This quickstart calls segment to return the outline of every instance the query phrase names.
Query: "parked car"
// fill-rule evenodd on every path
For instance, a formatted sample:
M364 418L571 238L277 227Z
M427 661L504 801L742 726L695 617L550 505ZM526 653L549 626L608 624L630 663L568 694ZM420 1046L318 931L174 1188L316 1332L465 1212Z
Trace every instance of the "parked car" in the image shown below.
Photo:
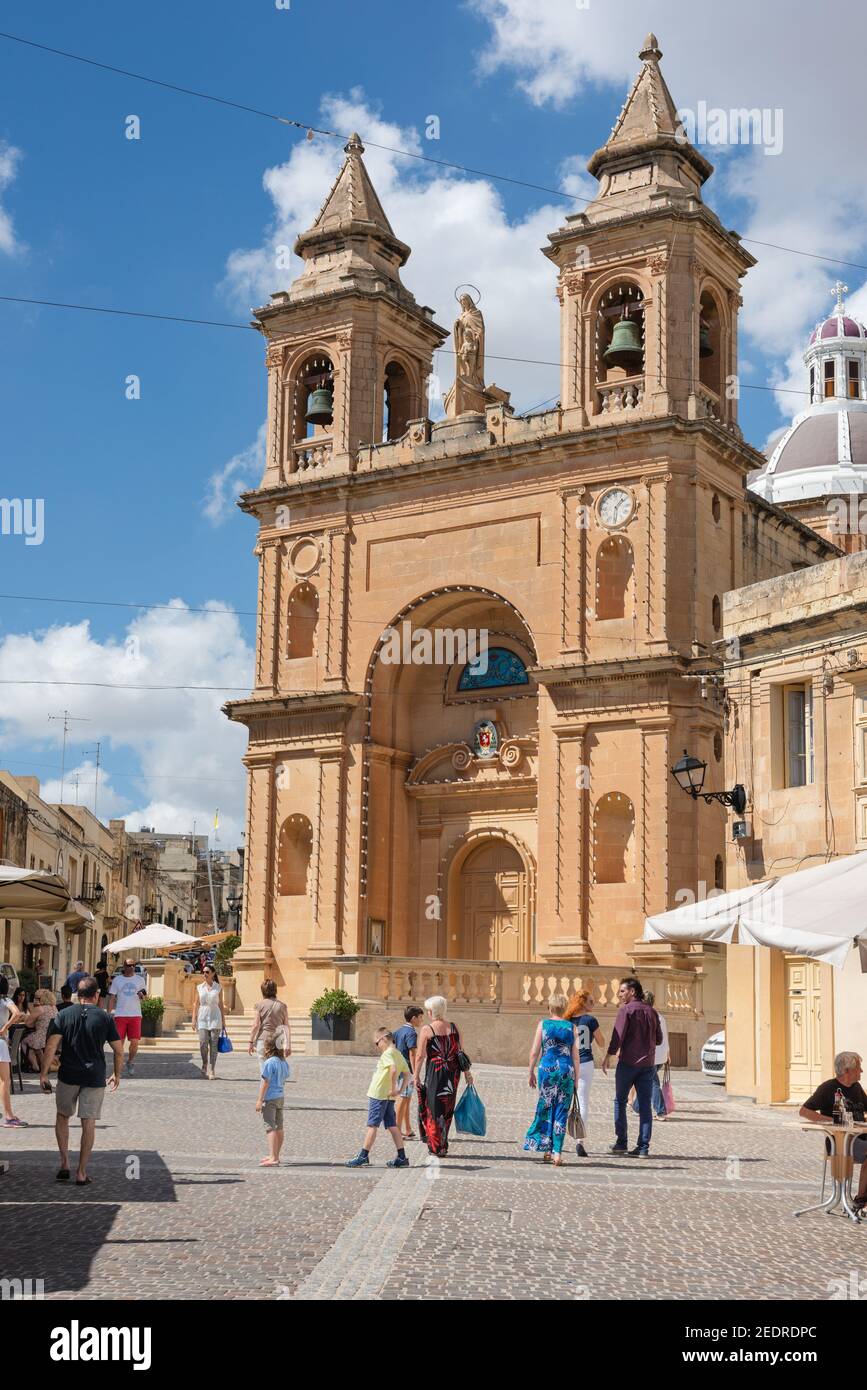
M716 1080L725 1080L725 1034L724 1030L716 1033L710 1037L701 1049L701 1069L704 1074Z
M19 979L16 968L10 963L4 962L0 962L0 975L5 976L9 983L8 993L10 997L19 986Z

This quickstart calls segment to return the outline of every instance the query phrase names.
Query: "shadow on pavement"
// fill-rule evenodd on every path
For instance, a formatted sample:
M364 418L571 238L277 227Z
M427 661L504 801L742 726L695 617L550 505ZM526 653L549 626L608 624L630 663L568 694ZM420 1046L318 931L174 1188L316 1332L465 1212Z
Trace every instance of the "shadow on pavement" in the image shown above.
M171 1203L175 1201L175 1181L158 1151L148 1150L133 1151L101 1150L97 1144L88 1166L88 1175L93 1179L89 1186L75 1186L73 1169L77 1159L77 1129L73 1129L70 1156L72 1175L68 1181L56 1181L59 1162L56 1148L41 1150L22 1150L12 1158L9 1172L0 1177L0 1201L33 1204L35 1210L43 1210L45 1204L64 1205L141 1202L148 1203ZM31 1215L25 1219L29 1229Z

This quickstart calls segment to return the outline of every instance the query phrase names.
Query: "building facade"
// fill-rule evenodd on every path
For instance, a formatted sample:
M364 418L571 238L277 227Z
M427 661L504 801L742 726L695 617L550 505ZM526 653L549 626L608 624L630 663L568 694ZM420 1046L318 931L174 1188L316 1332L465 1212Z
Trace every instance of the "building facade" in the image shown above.
M446 420L427 419L425 389L433 352L447 336L400 280L410 249L396 237L369 180L358 136L313 227L296 242L304 271L255 315L265 340L269 387L267 461L260 487L240 501L258 523L259 585L256 681L252 695L225 708L250 730L243 939L234 964L240 1003L251 1007L264 974L275 977L290 1008L303 1012L320 989L341 982L372 1008L441 990L460 1009L499 1015L479 1055L509 1060L553 984L589 983L603 1017L612 1009L618 978L636 966L655 985L683 1063L697 1063L699 1043L722 1022L724 961L715 949L642 944L643 917L674 904L677 892L724 879L725 813L685 798L669 774L684 747L723 772L723 709L718 690L723 597L729 590L838 555L836 546L744 487L765 460L745 442L737 422L737 331L741 279L754 260L701 199L712 166L682 138L653 34L640 52L641 68L609 140L590 160L599 195L548 238L561 312L561 397L555 409L520 418L503 391L483 385L483 318L468 305L455 327L456 379Z
M867 849L867 555L863 551L796 573L747 587L727 596L724 607L727 660L726 681L726 786L737 780L746 785L751 801L746 813L750 836L729 845L728 888L733 888ZM820 1081L834 1075L833 1058L839 1050L855 1050L867 1057L867 978L861 972L858 951L852 951L844 970L776 950L735 945L727 948L726 1089L762 1102L803 1101Z

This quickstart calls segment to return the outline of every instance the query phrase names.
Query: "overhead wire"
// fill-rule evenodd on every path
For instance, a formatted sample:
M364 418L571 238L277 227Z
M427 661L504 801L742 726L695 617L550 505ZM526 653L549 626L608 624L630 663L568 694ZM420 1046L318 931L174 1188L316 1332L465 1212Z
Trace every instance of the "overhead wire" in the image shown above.
M39 42L22 36L0 31L0 38L92 67L183 95L231 108L304 131L348 142L351 136L241 102L160 79ZM588 206L594 199L507 175L478 168L362 138L364 146L448 169L546 193ZM738 237L741 242L846 267L867 270L867 264L762 240Z

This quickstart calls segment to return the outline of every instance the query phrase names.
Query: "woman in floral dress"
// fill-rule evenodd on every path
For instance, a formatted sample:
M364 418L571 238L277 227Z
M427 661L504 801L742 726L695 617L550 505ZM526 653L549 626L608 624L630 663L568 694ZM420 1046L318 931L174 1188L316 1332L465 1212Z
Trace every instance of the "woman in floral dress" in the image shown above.
M565 995L558 993L551 996L549 1002L550 1017L538 1024L530 1055L529 1086L534 1089L537 1084L536 1068L538 1063L538 1085L539 1097L534 1120L525 1137L523 1149L542 1152L545 1160L559 1167L562 1163L562 1148L579 1065L579 1048L578 1039L572 1023L562 1017L568 1004Z
M455 1108L461 1072L458 1058L461 1051L461 1040L457 1028L445 1018L447 1002L443 996L434 996L424 1001L429 1020L418 1032L414 1078L419 1110L419 1125L431 1154L441 1157L448 1155L449 1132ZM468 1071L464 1073L466 1085L473 1085L472 1073Z

